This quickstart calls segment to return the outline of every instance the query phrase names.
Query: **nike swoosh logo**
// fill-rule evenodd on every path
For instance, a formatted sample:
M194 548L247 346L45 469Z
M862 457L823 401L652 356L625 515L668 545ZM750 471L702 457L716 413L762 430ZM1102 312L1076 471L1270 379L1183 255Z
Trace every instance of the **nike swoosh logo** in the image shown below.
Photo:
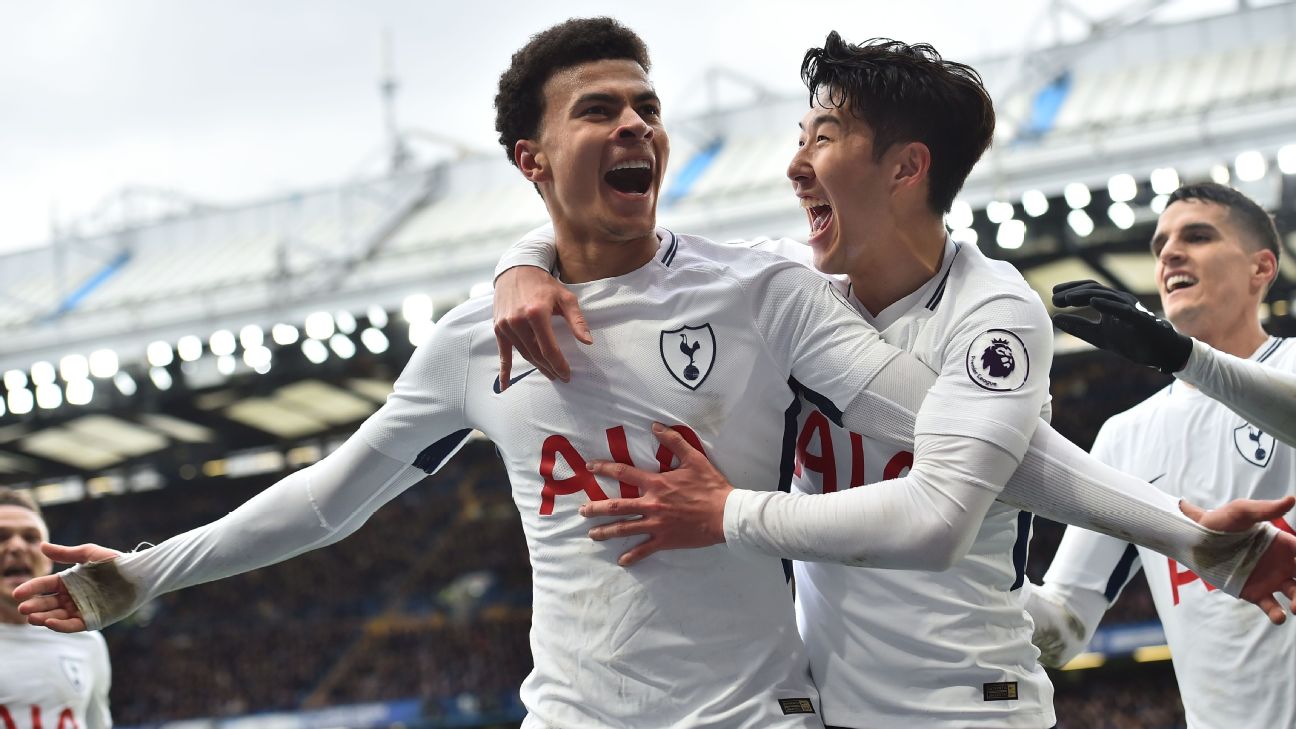
M513 385L533 372L537 371L537 367L509 379L509 386ZM493 392L496 394L501 394L501 383L498 374L493 383Z
M1167 473L1163 473L1163 474L1157 476L1153 478L1148 480L1148 483L1154 483L1162 478L1167 475Z

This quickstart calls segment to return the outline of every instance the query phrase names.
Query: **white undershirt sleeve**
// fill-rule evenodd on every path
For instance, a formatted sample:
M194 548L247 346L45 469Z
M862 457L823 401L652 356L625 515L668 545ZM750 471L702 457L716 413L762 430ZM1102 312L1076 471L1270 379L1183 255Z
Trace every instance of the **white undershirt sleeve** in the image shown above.
M1254 425L1288 445L1296 445L1296 375L1250 360L1243 359L1217 350L1198 340L1193 340L1193 350L1185 367L1175 377L1198 388L1208 396L1222 403Z
M526 233L522 238L507 249L496 266L494 275L495 279L511 268L519 266L532 266L541 268L552 273L555 269L557 261L557 252L553 225L547 223Z

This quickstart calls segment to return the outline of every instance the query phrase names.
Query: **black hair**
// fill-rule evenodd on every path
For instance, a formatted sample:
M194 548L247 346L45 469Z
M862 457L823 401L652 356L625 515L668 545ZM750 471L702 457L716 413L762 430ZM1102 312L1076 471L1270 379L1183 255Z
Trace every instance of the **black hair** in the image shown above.
M992 141L995 125L993 104L979 74L972 67L943 59L930 44L907 44L887 38L874 38L859 44L848 43L835 31L831 31L823 47L807 50L800 70L813 106L817 102L848 109L872 129L874 156L877 160L895 143L920 142L931 151L928 204L937 215L948 211L971 170Z
M627 59L636 62L647 72L651 66L646 45L638 35L611 17L573 18L535 34L527 44L513 54L511 62L500 78L495 103L497 133L508 159L515 165L514 151L517 141L537 137L544 112L543 86L557 71L588 62L611 59Z

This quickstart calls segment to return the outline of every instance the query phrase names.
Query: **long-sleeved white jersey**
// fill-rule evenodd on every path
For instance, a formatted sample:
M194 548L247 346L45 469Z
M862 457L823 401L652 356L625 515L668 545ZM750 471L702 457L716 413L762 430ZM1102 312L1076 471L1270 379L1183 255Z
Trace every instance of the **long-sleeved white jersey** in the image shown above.
M61 634L29 625L0 624L0 727L7 729L111 729L112 721L109 705L111 669L106 645L100 633Z
M1296 727L1296 694L1290 686L1296 667L1296 624L1272 625L1262 613L1223 594L1189 568L1175 560L1110 537L1070 527L1045 578L1044 592L1066 603L1085 627L1084 636L1071 642L1082 647L1095 630L1104 610L1142 566L1170 647L1188 723L1194 729L1229 729L1242 726ZM1105 462L1171 490L1196 503L1211 506L1236 498L1277 499L1296 492L1296 450L1202 392L1177 381L1142 403L1106 422L1094 445L1093 454ZM1296 373L1296 346L1288 339L1269 338L1249 359L1285 373ZM1270 404L1275 416L1289 418L1294 404L1290 398ZM1190 376L1208 377L1208 368L1194 365ZM1291 532L1291 513L1279 527ZM1219 383L1201 383L1218 392ZM1193 359L1203 359L1200 345Z

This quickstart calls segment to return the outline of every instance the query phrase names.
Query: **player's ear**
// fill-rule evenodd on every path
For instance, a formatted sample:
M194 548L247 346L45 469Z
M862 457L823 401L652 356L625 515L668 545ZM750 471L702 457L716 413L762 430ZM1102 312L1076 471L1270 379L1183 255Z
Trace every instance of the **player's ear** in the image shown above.
M1267 249L1263 249L1252 254L1252 279L1258 290L1262 292L1266 291L1276 277L1277 271L1277 259L1273 252Z
M920 142L914 142L898 143L887 156L892 157L893 163L892 167L893 171L892 182L897 189L915 189L922 186L926 182L931 166L931 153L927 145Z
M526 178L533 183L537 183L549 180L551 175L546 156L541 149L539 144L533 140L521 139L515 143L514 152L514 158L518 167Z

